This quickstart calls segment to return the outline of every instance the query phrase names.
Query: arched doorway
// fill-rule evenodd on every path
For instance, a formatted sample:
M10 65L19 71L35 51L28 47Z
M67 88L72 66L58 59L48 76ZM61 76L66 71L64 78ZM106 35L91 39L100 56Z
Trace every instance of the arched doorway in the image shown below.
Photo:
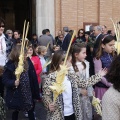
M29 38L32 33L32 20L33 22L32 17L33 16L32 13L33 15L32 9L33 11L33 7L32 2L35 0L0 0L0 17L4 18L6 23L6 29L19 30L22 32L24 21L25 19L30 22L29 36Z

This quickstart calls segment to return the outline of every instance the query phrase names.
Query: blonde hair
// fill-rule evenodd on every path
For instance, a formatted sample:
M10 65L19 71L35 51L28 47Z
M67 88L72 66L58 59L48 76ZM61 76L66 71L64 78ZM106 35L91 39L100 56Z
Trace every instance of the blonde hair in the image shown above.
M47 48L46 46L38 46L37 50L38 54L42 54L40 53L43 52L48 49Z

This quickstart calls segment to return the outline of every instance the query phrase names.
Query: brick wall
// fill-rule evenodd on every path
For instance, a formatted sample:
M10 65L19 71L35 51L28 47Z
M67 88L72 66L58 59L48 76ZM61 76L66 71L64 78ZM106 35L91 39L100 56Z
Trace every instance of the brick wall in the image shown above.
M55 27L56 31L60 30L61 29L65 26L67 26L71 29L73 29L77 30L81 28L83 28L83 23L97 23L101 25L105 25L109 28L107 29L111 29L113 28L112 21L111 23L110 18L119 18L120 20L120 9L119 4L120 6L120 0L55 0L55 6L56 18Z
M100 21L100 25L107 25L105 26L110 27L107 29L111 28L112 26L112 21L111 23L110 18L112 18L112 1L114 0L108 0L110 1L106 0L100 0L100 16L99 17Z
M57 31L61 30L61 0L55 0L55 29L57 35Z
M62 10L61 8L61 13L62 27L64 26L68 26L69 24L70 29L76 29L77 27L77 0L61 0L61 4Z

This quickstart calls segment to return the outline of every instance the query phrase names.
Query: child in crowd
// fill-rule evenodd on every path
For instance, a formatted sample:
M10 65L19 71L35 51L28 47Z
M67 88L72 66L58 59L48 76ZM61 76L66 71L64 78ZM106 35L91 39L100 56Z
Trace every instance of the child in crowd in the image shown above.
M94 65L95 73L97 73L101 68L105 68L105 66L108 70L112 62L114 55L114 51L115 51L114 47L115 43L114 37L110 35L106 35L101 41L98 49L96 52L96 57L94 59ZM103 77L102 80L103 81L101 81L95 85L95 96L101 100L102 100L102 97L107 90L112 84L106 80L106 77Z
M47 47L43 46L38 46L37 49L37 53L40 59L42 66L42 71L41 75L42 85L44 82L44 80L47 74L47 69L48 68L44 67L47 62L46 61L44 57L46 55L47 51ZM40 86L41 88L41 85Z
M39 85L41 83L40 76L40 75L42 71L42 67L39 57L37 56L35 51L33 47L32 46L31 44L29 47L28 45L28 49L27 54L28 56L31 60L33 64L37 75Z
M7 91L6 89L6 104L8 108L13 110L12 116L12 120L18 120L18 117L19 111L27 111L28 113L29 120L35 120L34 112L35 102L34 104L34 99L38 100L39 98L40 100L39 91L39 87L37 79L37 76L33 65L30 59L28 58L27 57L27 51L25 51L24 66L24 70L21 75L19 80L17 80L15 75L15 71L18 65L21 48L21 46L20 45L16 45L12 50L9 57L9 61L7 62L5 66L5 70L3 74L3 82L6 87Z
M84 80L88 79L89 77L89 62L85 60L86 56L86 44L84 43L77 43L73 45L72 48L71 52L72 54L72 65L74 69L74 70L78 75L78 76ZM83 120L92 120L92 107L90 99L91 100L92 100L93 92L94 91L92 86L88 86L90 87L85 88L87 87L80 88L79 91L82 104L83 118Z
M42 67L42 73L46 73L47 71L45 67L43 70L43 68L46 63L46 61L44 57L45 56L47 52L47 48L44 46L38 46L37 49L37 53L40 59Z
M43 100L44 104L47 109L47 120L81 120L83 119L82 112L82 108L79 95L78 88L79 87L84 88L94 84L99 81L101 80L102 76L104 76L106 74L106 70L104 69L102 70L97 74L93 76L86 81L81 78L75 74L74 70L69 68L68 73L65 77L64 81L63 82L65 86L66 89L65 90L62 94L59 95L54 104L53 101L53 93L49 87L50 85L51 87L52 83L56 81L56 71L58 72L60 69L60 65L62 65L65 58L65 55L63 51L61 50L55 52L52 59L50 72L48 76L46 77L45 82L43 86Z

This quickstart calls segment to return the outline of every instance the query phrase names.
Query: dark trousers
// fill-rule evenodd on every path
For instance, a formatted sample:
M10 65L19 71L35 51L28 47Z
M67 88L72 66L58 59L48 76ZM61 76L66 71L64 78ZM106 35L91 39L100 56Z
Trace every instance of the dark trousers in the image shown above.
M75 114L73 114L69 116L65 116L65 120L75 120Z
M0 96L3 97L4 95L4 86L2 82L2 76L0 76Z
M28 111L28 116L29 120L35 120L34 111L33 109L32 109ZM12 120L18 120L18 117L19 111L17 111L15 110L12 114Z

